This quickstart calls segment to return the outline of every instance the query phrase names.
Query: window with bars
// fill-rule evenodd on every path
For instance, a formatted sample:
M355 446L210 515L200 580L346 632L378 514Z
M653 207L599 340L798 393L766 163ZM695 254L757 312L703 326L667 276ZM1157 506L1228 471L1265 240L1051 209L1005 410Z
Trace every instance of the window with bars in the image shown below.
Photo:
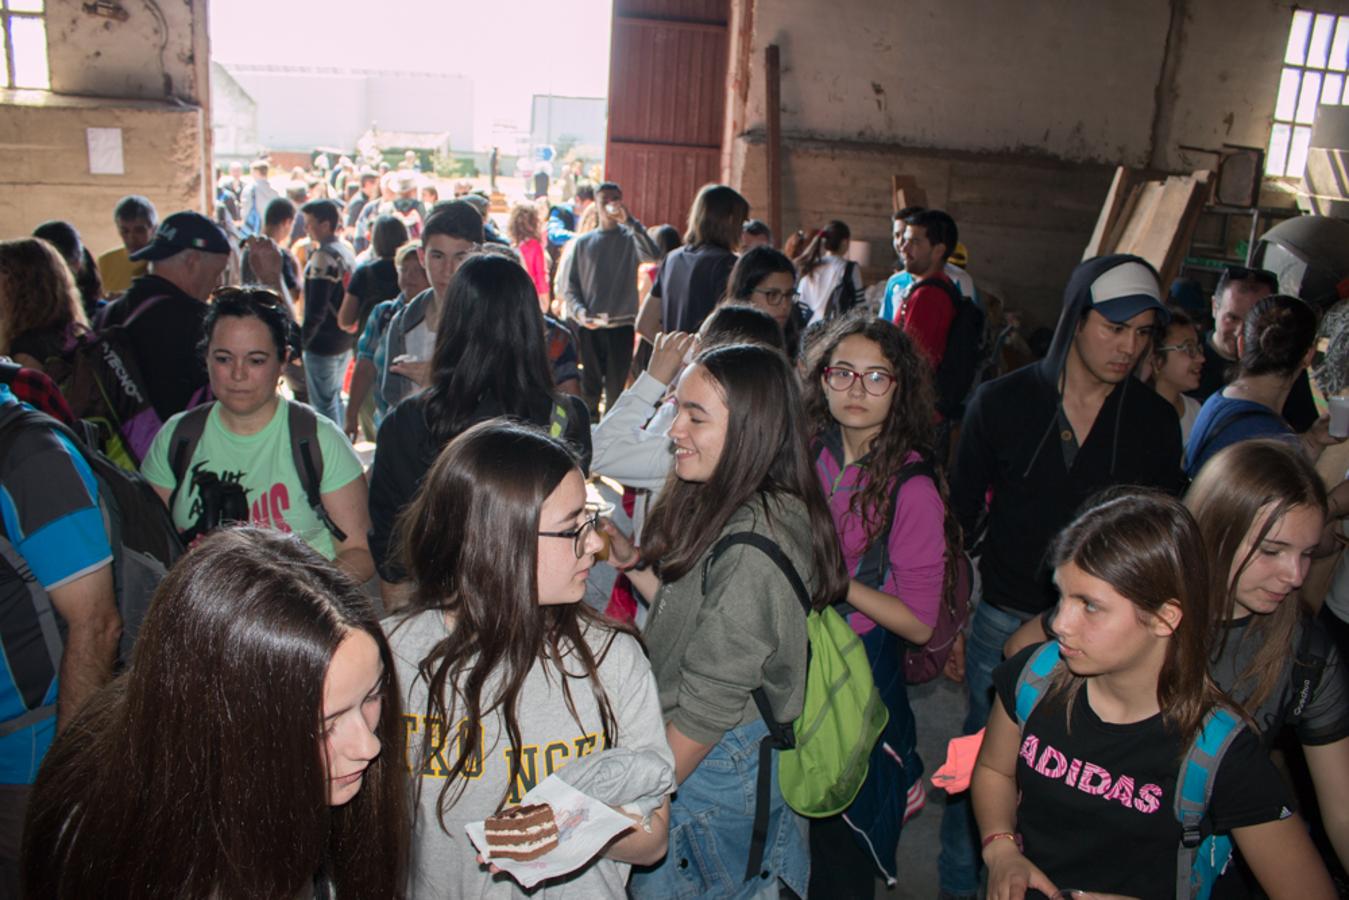
M1349 17L1299 10L1293 14L1279 86L1266 163L1266 175L1301 177L1305 167L1313 126L1319 104L1349 105L1349 94L1346 90L1346 71L1349 67Z
M0 56L3 60L4 88L50 88L44 13L45 0L0 0L0 23L3 27L3 44L0 48Z

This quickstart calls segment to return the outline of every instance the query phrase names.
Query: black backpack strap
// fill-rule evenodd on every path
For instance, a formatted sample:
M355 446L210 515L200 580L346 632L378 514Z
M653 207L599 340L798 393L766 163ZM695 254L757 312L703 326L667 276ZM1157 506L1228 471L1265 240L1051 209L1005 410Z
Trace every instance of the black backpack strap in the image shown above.
M346 541L347 536L334 522L322 502L321 490L323 470L323 458L317 435L317 413L308 405L288 401L288 422L293 461L309 506L315 515L338 542Z
M893 524L895 507L900 490L909 479L918 476L927 476L936 483L936 471L930 461L924 458L904 466L896 473L891 506L881 534L867 548L852 577L863 584L879 590L887 573L888 553L888 544ZM855 611L849 604L838 604L835 608L845 615Z
M965 298L956 285L949 279L943 276L935 276L928 278L924 278L912 284L908 291L908 295L911 295L924 286L935 286L941 288L949 297L954 307L958 308Z
M772 750L777 749L790 749L796 745L791 723L781 723L776 719L766 694L761 686L750 692L769 733L760 741L754 818L745 881L758 877L766 844L772 771ZM777 566L791 585L806 615L813 610L809 593L794 566L778 545L766 536L752 532L736 532L719 539L704 563L701 586L705 597L711 565L731 546L742 544L754 547L769 557Z
M202 437L214 400L193 408L184 414L175 426L170 441L169 463L174 479L174 485L167 504L171 517L173 512L174 506L196 448Z
M1313 699L1319 686L1331 652L1331 637L1314 619L1305 616L1300 623L1302 630L1292 663L1291 682L1293 705L1290 711L1290 720L1295 723L1300 720L1309 702Z

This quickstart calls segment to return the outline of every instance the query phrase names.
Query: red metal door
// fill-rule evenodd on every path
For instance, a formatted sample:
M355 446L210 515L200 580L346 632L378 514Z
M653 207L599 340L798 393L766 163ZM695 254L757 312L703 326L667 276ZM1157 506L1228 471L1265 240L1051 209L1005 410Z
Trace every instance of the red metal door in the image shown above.
M607 178L619 184L631 209L647 226L668 223L683 231L692 199L701 185L718 180L725 105L729 0L615 0L612 33L606 165Z

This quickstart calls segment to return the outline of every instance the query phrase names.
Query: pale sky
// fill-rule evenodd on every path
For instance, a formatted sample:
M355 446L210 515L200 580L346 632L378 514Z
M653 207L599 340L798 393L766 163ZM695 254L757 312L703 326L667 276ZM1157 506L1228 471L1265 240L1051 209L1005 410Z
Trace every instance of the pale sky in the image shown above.
M462 74L475 78L475 134L478 144L488 145L496 122L508 121L527 131L532 94L592 97L607 97L612 0L508 0L504 2L413 0L329 0L325 4L287 0L220 0L209 5L211 54L216 62L402 70Z

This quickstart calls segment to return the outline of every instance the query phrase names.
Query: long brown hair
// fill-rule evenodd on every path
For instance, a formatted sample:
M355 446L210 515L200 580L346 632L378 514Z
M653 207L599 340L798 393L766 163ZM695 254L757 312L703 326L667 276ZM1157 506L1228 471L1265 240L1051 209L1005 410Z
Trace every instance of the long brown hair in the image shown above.
M1289 511L1305 506L1327 514L1327 500L1324 486L1316 471L1296 447L1276 438L1241 441L1221 450L1204 464L1185 496L1185 503L1197 520L1211 563L1211 570L1220 604L1215 608L1211 623L1214 633L1213 659L1222 655L1228 631L1225 624L1235 616L1237 583L1270 532ZM1294 633L1302 605L1290 596L1271 614L1253 616L1243 639L1256 641L1258 648L1230 693L1252 715L1270 695L1294 651ZM1248 535L1251 539L1244 555L1237 558Z
M823 374L838 346L848 337L860 336L876 344L890 365L896 378L886 419L865 452L866 483L862 490L852 493L848 511L863 523L867 546L878 539L894 516L897 494L892 485L913 451L930 461L932 457L935 405L931 365L901 328L866 311L858 311L831 322L818 346L818 355L804 383L803 392L808 421L816 440L837 425L829 409ZM944 592L950 594L956 575L956 560L962 541L960 527L951 512L946 479L936 470L932 479L943 502L946 545Z
M782 353L757 345L735 344L704 351L693 361L717 383L729 412L727 431L720 457L707 483L685 482L671 471L659 499L648 515L641 551L661 580L674 581L691 571L738 508L757 500L771 520L767 499L780 494L802 499L809 515L816 588L813 597L817 609L843 596L847 583L832 521L809 456L797 379Z
M739 245L744 221L748 218L750 209L749 202L738 192L729 186L718 184L703 185L697 194L690 209L684 243L689 246L712 245L732 251Z
M577 459L566 446L535 427L497 418L474 425L450 442L438 456L417 495L398 521L398 542L403 548L406 566L415 583L409 615L435 609L453 617L453 630L420 661L418 677L428 685L427 718L449 723L463 720L458 749L437 800L437 819L445 830L445 816L467 787L466 773L482 738L484 718L498 715L512 750L508 789L519 777L522 741L518 707L527 675L541 661L558 673L568 711L579 721L563 659L578 661L599 708L606 747L618 742L617 721L597 672L616 634L629 628L594 614L586 604L538 605L537 552L541 509L545 500L570 472L579 472ZM445 749L447 738L428 729L421 748L424 759ZM610 632L597 655L584 636L593 626Z
M1164 721L1187 744L1202 725L1205 714L1226 699L1208 674L1208 645L1214 600L1206 553L1196 521L1179 501L1162 493L1136 488L1112 488L1094 497L1082 513L1058 535L1050 555L1054 569L1070 563L1105 583L1133 603L1141 620L1158 613L1169 601L1179 602L1182 616L1167 642L1157 686L1157 697ZM1084 680L1063 667L1056 676L1050 693L1064 700L1068 710Z
M216 531L188 553L162 580L138 638L130 670L88 701L55 741L36 780L26 826L22 861L26 896L48 898L295 897L322 873L341 897L401 898L409 840L400 697L392 656L369 601L359 587L297 538L271 530L244 526ZM344 636L359 629L376 641L384 668L377 735L383 749L366 770L361 791L342 807L328 807L323 734L323 687L329 664Z
M799 276L803 278L811 274L820 264L825 252L837 254L841 251L844 243L850 239L851 235L849 226L841 220L831 220L825 227L814 234L802 252L792 260L798 270Z
M56 248L44 239L34 237L0 242L0 354L9 354L14 340L32 331L75 326L87 330L88 322L74 277L68 265Z

